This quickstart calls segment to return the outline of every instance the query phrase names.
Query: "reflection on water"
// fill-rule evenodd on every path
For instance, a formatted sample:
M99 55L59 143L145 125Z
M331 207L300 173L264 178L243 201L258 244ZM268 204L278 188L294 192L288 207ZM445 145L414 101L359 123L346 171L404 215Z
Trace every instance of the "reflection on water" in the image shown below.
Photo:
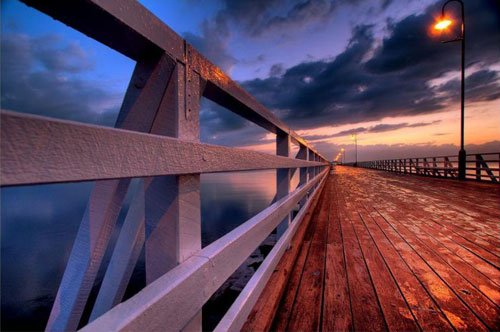
M1 193L1 313L3 330L22 329L43 329L45 324L61 278L92 187L92 183L75 183L12 188L2 188ZM201 175L202 242L204 246L230 231L268 206L275 194L275 171L266 171L210 174ZM118 225L122 222L128 207L127 200L120 214ZM141 283L136 275L132 282Z

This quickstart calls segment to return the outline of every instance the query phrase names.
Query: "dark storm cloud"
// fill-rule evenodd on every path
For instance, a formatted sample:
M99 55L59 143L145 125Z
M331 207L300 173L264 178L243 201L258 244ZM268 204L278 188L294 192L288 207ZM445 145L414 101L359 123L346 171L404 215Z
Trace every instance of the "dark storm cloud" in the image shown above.
M351 129L338 132L331 135L314 135L304 136L309 140L313 140L324 139L349 136L354 134L369 133L380 133L385 132L392 131L404 128L410 128L423 127L435 124L441 122L440 120L429 122L423 122L410 124L408 123L386 124L379 124L374 126L368 127L359 127Z
M120 97L92 82L79 78L76 74L92 68L92 63L85 53L77 44L65 43L57 36L30 37L25 35L14 33L6 33L2 35L1 72L2 76L1 85L1 100L2 108L21 112L32 113L59 118L108 125L113 125L115 120L120 102Z
M268 0L240 0L236 1L232 0L223 0L223 7L216 16L215 22L221 32L228 31L231 24L239 28L242 32L251 36L263 36L271 32L277 32L281 33L289 29L294 29L301 28L307 24L312 23L323 23L331 19L332 15L339 7L347 5L354 6L367 0L300 0L290 1ZM384 10L393 0L381 0L376 2Z
M229 38L229 34L227 31L219 29L213 22L204 21L202 24L202 35L200 36L190 33L185 33L184 38L196 48L200 52L212 62L228 73L231 68L238 61L228 52L227 45Z
M280 76L285 72L285 68L284 68L283 64L279 63L272 65L269 72L269 76L272 77Z
M433 21L433 14L439 12L438 6L431 6L425 13L417 16L413 15L389 26L390 32L379 48L373 51L375 37L370 26L359 26L354 29L352 37L346 50L331 61L326 60L306 62L290 68L280 77L273 76L266 79L257 79L241 83L244 87L266 106L275 110L289 123L298 128L313 128L319 126L375 120L385 117L408 116L430 113L444 110L451 100L457 100L455 81L448 82L441 86L431 86L428 81L438 78L441 74L459 69L459 44L443 44L428 35L428 29ZM477 17L482 19L470 20L467 30L469 38L473 40L467 48L467 63L485 67L498 61L500 54L500 43L492 42L500 39L500 22L492 2L484 1L473 1L466 4L468 17ZM491 70L481 70L467 78L466 90L467 101L493 100L499 97L498 74Z

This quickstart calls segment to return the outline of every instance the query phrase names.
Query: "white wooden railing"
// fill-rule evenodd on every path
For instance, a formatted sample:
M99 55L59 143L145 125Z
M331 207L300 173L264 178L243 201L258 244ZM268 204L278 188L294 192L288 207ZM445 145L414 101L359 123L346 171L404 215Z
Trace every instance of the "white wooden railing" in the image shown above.
M141 179L141 188L134 197L116 243L88 323L82 330L94 331L129 330L137 331L201 330L201 307L273 230L278 227L279 240L218 325L216 330L237 330L241 327L310 205L313 196L318 194L327 174L327 160L311 146L140 4L131 0L98 0L50 1L22 0L27 4L61 21L137 61L115 128L110 128L5 111L1 112L1 186L12 186L96 180L46 327L49 331L76 330L82 323L81 318L110 239L132 177ZM277 169L277 195L271 206L201 250L200 173L252 170ZM205 97L275 134L277 156L246 150L199 143L199 106L201 97ZM143 248L145 247L146 287L127 301L121 302L134 267ZM290 188L291 175L300 167L300 181L297 188ZM290 157L291 143L300 146L296 158ZM298 204L302 208L292 221L291 212Z

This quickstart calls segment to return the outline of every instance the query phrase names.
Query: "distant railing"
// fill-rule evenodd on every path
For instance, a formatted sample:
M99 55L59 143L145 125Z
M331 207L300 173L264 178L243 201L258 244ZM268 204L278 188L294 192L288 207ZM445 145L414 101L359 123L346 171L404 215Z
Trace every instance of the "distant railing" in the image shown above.
M52 331L77 330L104 255L109 246L115 246L85 331L112 331L123 329L138 331L201 330L201 310L203 305L274 229L278 228L279 240L215 330L238 330L243 324L264 286L325 179L328 170L326 159L239 86L139 3L131 0L98 0L50 1L22 0L27 4L59 20L137 61L114 129L110 128L5 111L1 112L1 186L12 186L96 180L57 294L46 329ZM202 249L200 218L200 173L252 170L277 169L277 192L274 202L267 208L229 233ZM207 98L271 132L276 134L276 155L199 143L199 104L202 96ZM130 299L120 304L139 255L145 249L146 287ZM109 242L130 183L133 177L141 178L140 190L135 194L115 245ZM300 168L300 180L297 188L289 188L293 170ZM297 156L291 157L291 143L299 146ZM292 212L299 204L300 209L292 221Z
M436 157L408 158L370 161L360 162L356 163L360 167L369 168L407 174L413 174L436 177L449 178L458 178L458 156L440 156ZM500 153L484 153L480 154L468 154L466 161L466 179L470 179L480 181L489 181L499 183L500 179Z

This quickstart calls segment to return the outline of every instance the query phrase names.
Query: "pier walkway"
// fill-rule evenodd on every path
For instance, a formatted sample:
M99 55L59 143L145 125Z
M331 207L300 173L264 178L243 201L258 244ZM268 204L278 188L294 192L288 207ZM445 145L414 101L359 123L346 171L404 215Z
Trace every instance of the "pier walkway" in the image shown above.
M500 326L500 270L500 186L473 182L461 182L406 175L349 167L338 167L327 180L319 201L308 225L302 243L294 243L282 260L292 261L288 255L295 250L297 254L294 263L289 266L279 264L242 330L334 331L343 330L375 331L380 330L406 331L413 330L498 330ZM287 285L278 292L280 282Z
M458 181L457 157L446 156L361 162L357 165L378 170L341 167L329 175L330 160L139 2L134 0L95 0L53 1L21 0L27 4L136 62L114 128L3 110L0 114L0 187L8 187L79 182L94 182L63 273L52 274L60 283L48 298L52 307L46 318L45 331L203 331L203 307L272 233L278 239L213 331L268 330L306 331L447 330L500 330L500 224L500 186L491 183L500 181L500 152L470 155L466 163L469 181ZM269 206L211 243L202 247L201 174L275 169L276 194ZM275 141L275 154L200 142L201 106L204 98L266 131ZM141 270L143 288L130 297L126 292L137 269ZM55 240L53 250L68 250Z

